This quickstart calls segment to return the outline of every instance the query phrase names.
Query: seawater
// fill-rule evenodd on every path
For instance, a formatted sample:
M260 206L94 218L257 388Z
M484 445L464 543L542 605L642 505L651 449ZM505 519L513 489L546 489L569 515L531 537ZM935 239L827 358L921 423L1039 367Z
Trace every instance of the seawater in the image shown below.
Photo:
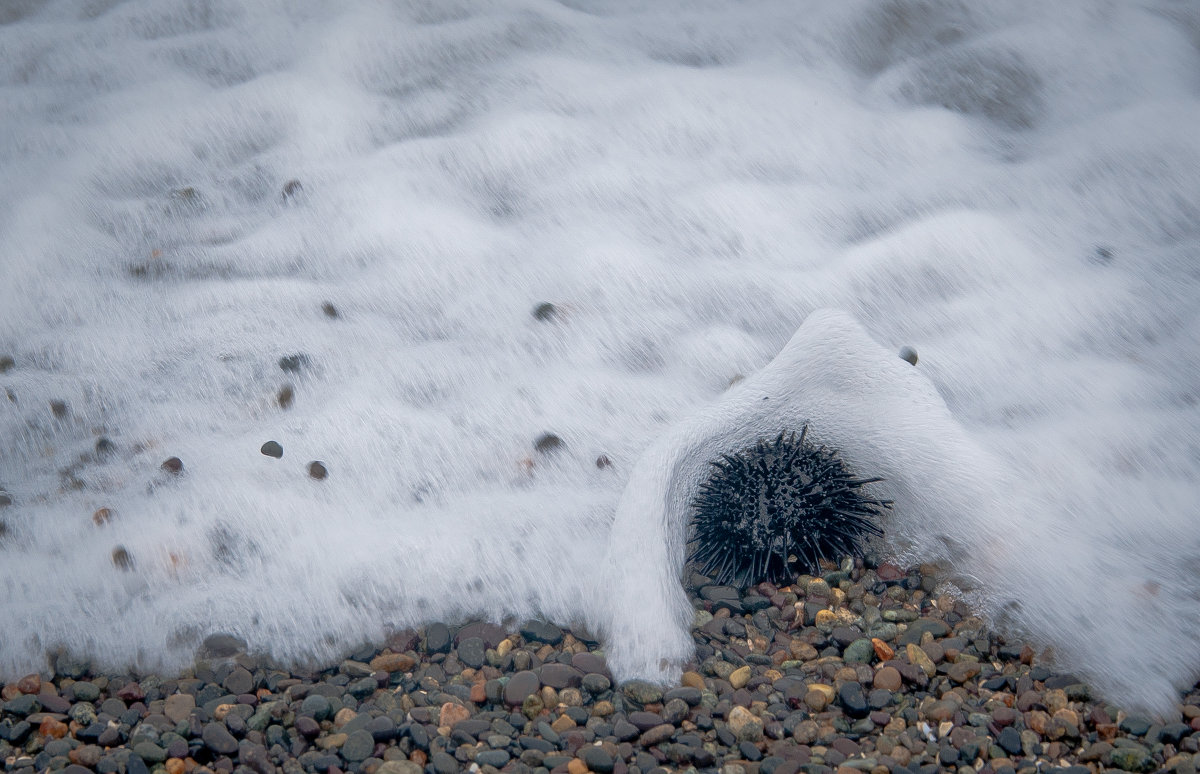
M14 502L0 511L0 677L21 676L64 649L106 668L178 669L207 634L225 630L283 661L320 662L399 628L438 619L544 617L601 631L618 675L668 678L687 655L687 609L678 582L687 493L713 452L798 423L873 476L897 502L883 549L900 561L940 561L996 623L1031 639L1115 700L1161 709L1197 674L1200 595L1200 355L1200 11L1186 3L770 2L479 2L245 3L216 0L20 0L0 8L0 351L0 484ZM548 432L563 440L550 455L533 447ZM179 477L158 469L169 455L184 460ZM283 444L282 460L258 452L267 439ZM902 345L920 353L915 369L895 356ZM133 569L113 566L115 547L127 550ZM322 482L306 474L313 459L329 467Z

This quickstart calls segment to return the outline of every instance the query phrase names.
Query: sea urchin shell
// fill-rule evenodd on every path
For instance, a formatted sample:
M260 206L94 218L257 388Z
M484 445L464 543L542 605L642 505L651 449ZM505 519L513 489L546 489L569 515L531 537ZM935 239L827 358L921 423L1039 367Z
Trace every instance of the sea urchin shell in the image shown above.
M873 499L862 487L882 479L854 477L834 450L807 442L807 425L799 435L781 433L773 442L761 438L756 445L712 463L713 471L693 501L694 510L687 558L695 570L722 584L748 585L762 580L790 583L797 572L816 572L819 558L836 559L846 555L862 556L861 541L867 535L883 535L873 519L891 507L891 501Z

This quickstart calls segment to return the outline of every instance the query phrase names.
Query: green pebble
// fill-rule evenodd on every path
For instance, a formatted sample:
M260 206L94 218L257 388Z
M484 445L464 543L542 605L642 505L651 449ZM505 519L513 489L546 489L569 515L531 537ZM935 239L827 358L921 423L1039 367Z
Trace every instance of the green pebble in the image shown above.
M865 638L861 638L856 640L846 647L843 656L843 660L847 663L861 663L865 664L870 663L874 655L874 646L870 639Z

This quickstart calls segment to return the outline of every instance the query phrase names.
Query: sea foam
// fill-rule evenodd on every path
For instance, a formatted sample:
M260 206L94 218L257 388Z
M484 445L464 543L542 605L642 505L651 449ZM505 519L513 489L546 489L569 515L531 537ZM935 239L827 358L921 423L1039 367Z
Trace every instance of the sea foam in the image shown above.
M1113 699L1162 708L1196 672L1200 366L1200 140L1200 16L1185 3L1016 2L985 6L949 0L641 4L579 0L237 3L231 0L33 0L0 9L0 357L0 483L14 503L0 510L0 678L42 669L63 648L106 668L179 669L212 631L229 631L284 662L327 662L394 629L439 619L544 617L603 630L618 675L667 676L689 650L679 573L682 504L708 453L794 420L877 476L897 503L883 548L900 560L940 561L995 623L1054 649L1061 667L1087 675ZM894 356L902 345L920 353L916 369ZM563 440L550 454L534 448L547 432ZM169 455L184 460L178 477L158 468ZM267 439L283 445L281 460L258 453ZM112 564L118 545L133 559L130 571ZM307 477L311 460L327 464L325 481ZM755 388L776 403L749 408Z

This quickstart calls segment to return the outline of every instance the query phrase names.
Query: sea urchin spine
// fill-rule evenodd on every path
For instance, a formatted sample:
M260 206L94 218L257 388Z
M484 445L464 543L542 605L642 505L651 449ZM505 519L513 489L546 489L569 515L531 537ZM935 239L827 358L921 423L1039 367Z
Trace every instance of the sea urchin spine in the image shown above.
M695 570L722 584L748 585L763 580L789 584L798 572L817 572L819 558L836 559L846 555L861 556L864 536L884 534L874 520L891 507L892 502L873 498L862 488L880 478L855 478L835 451L806 442L807 425L799 435L782 433L772 442L761 438L756 445L712 463L713 471L693 501L693 515L687 560Z

